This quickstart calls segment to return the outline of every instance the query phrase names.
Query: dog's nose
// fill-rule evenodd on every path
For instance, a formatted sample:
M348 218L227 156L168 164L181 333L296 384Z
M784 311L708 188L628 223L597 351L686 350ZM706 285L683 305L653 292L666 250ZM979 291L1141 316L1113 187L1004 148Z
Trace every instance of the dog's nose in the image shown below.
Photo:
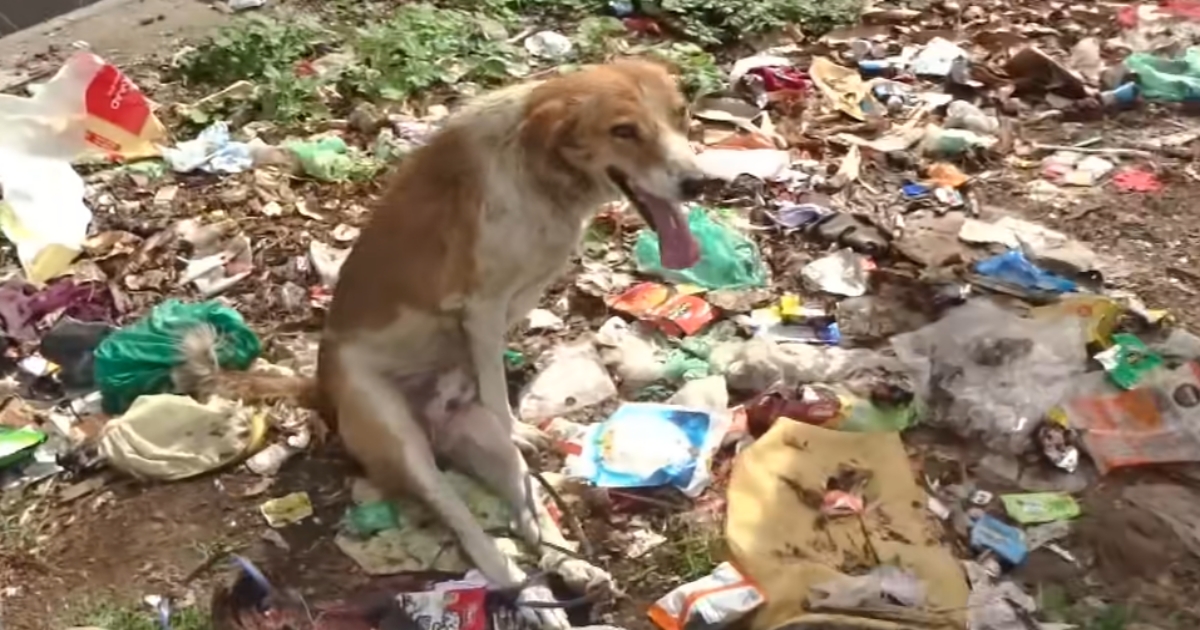
M680 189L681 197L688 200L694 199L702 195L705 189L707 180L702 176L693 175L686 177L680 181Z

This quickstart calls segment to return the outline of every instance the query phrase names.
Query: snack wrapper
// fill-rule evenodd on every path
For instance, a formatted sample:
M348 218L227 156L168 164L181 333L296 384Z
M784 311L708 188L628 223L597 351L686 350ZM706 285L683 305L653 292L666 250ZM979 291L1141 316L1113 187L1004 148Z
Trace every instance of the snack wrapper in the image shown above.
M728 561L717 566L710 575L677 588L653 604L648 613L652 621L663 630L715 630L729 625L753 611L766 601L765 594L756 584Z

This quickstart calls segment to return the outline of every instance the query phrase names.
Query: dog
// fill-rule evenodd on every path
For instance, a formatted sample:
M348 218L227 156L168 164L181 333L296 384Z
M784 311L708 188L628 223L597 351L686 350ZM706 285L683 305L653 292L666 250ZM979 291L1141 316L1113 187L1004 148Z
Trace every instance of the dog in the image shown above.
M613 586L610 574L559 550L569 545L548 515L538 489L531 482L521 449L540 445L541 432L517 420L509 402L503 357L506 332L536 306L549 284L564 272L590 219L605 205L625 197L659 236L662 263L669 268L687 268L698 262L698 245L689 231L681 204L701 193L706 182L687 137L689 110L668 68L649 60L622 60L488 93L453 114L428 143L405 158L341 269L320 343L315 395L320 412L375 483L389 492L419 497L453 530L463 550L493 584L520 591L520 601L554 601L546 585L527 583L527 576L484 530L438 470L439 459L485 483L512 507L517 532L540 555L539 570L560 575L573 589ZM219 393L224 387L253 398L253 385L231 383L240 376L215 371L203 342L190 354L189 388ZM568 628L563 611L539 607L529 613L542 628Z

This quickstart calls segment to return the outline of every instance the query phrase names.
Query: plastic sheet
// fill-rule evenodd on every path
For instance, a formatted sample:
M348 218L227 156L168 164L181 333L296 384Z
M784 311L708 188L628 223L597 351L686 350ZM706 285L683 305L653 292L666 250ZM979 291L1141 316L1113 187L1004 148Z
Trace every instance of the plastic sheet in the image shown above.
M895 337L892 344L899 360L912 370L918 393L932 423L949 427L966 438L977 437L992 450L1013 453L1023 452L1041 417L1068 397L1073 385L1072 379L1085 371L1087 365L1086 336L1080 321L1073 317L1027 320L984 300L975 300L956 308L939 321L918 330Z
M1077 285L1072 281L1039 268L1033 263L1019 250L1011 250L1004 253L978 262L975 266L976 272L987 277L1028 290L1064 293L1076 291Z
M216 360L222 368L243 370L248 368L261 351L260 341L238 312L217 302L185 303L179 300L169 300L153 308L147 317L108 336L97 349L95 355L95 378L103 397L103 407L109 413L122 413L141 395L171 392L173 388L172 371L183 362L178 343L184 334L200 326L210 326L217 333Z
M1134 53L1125 59L1124 63L1136 76L1145 99L1173 102L1200 101L1200 47L1190 47L1182 56L1172 59L1145 52Z
M767 272L758 249L753 241L729 227L715 220L704 209L695 209L688 215L689 228L699 245L700 261L689 269L675 270L664 268L660 262L658 237L651 229L643 230L639 235L634 248L634 255L639 271L656 275L672 282L683 284L695 284L710 290L751 288L767 286Z

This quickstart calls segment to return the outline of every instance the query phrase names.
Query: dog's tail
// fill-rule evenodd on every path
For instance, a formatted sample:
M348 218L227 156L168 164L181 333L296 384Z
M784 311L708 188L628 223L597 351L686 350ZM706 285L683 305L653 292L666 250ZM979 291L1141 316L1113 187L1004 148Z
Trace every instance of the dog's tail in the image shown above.
M172 379L177 391L191 395L201 400L214 396L251 403L268 403L283 402L309 409L316 409L320 406L316 379L302 376L290 376L257 371L232 371L220 369L216 352L220 337L216 329L208 325L199 325L188 330L181 337L177 348L181 361L172 371Z

